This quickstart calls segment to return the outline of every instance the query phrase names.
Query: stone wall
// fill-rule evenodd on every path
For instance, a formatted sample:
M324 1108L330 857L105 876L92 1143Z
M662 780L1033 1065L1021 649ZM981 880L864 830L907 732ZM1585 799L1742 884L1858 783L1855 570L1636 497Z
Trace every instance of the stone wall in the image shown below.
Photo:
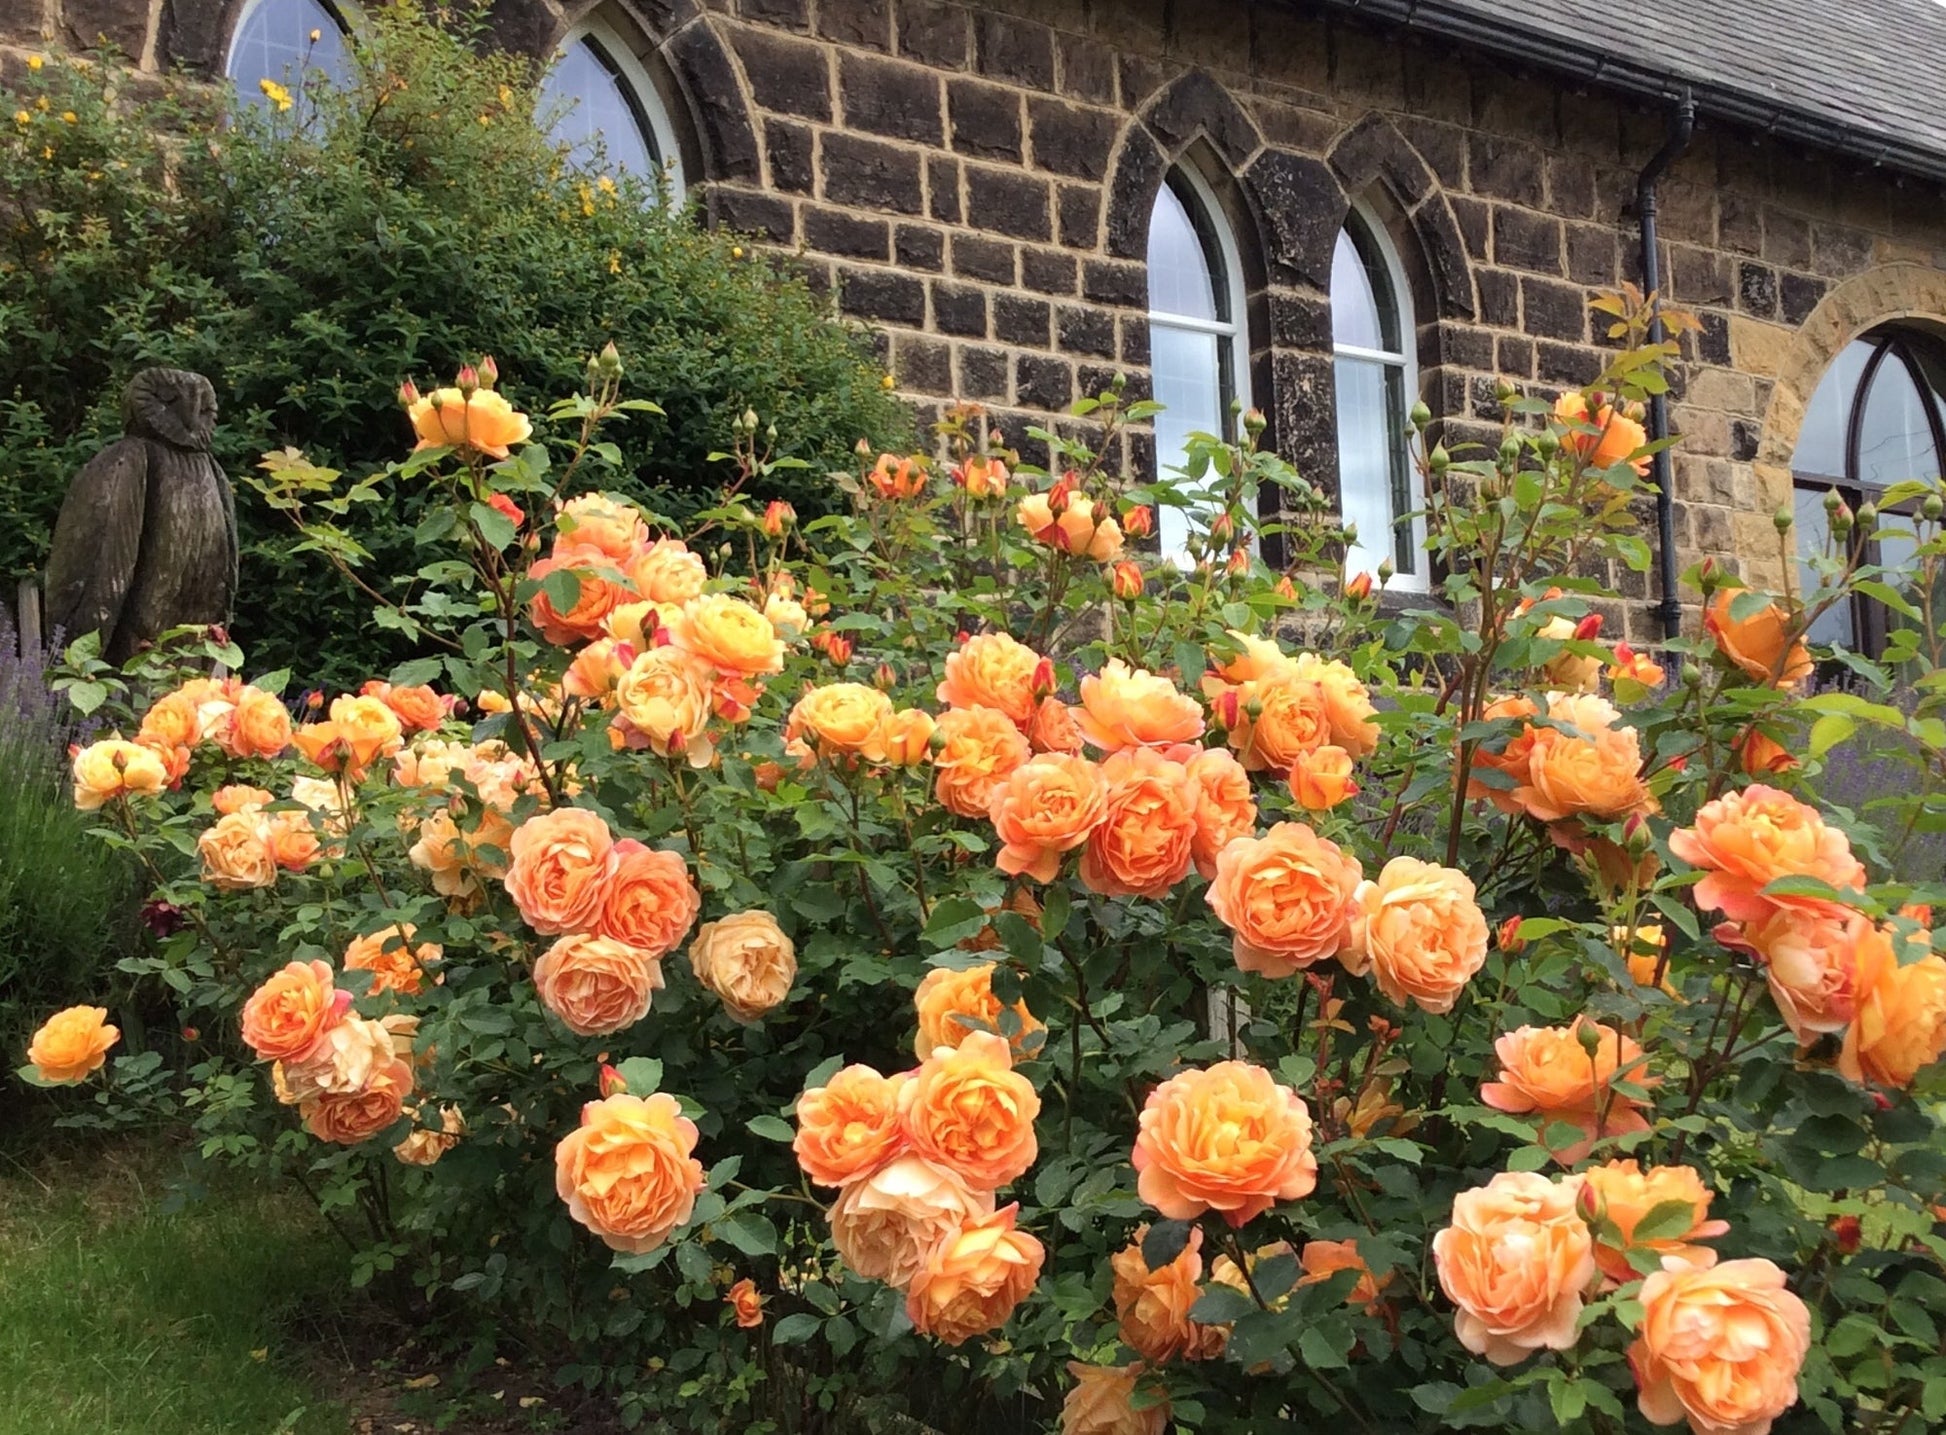
M1635 174L1663 139L1664 118L1603 94L1312 15L1300 4L1221 0L657 0L605 0L602 16L639 34L645 59L665 66L687 105L710 215L792 251L842 312L876 327L901 388L928 413L957 397L987 403L1013 436L1124 369L1138 389L1147 379L1145 224L1168 166L1192 164L1220 197L1245 253L1253 393L1279 446L1315 481L1336 480L1327 278L1335 236L1354 200L1379 214L1412 269L1420 371L1429 403L1455 434L1478 431L1498 377L1544 392L1590 379L1602 361L1585 300L1637 272ZM1788 457L1805 400L1828 359L1861 330L1891 317L1946 318L1946 206L1937 187L1705 124L1662 189L1665 291L1705 320L1670 411L1684 439L1674 465L1681 564L1713 554L1761 583L1779 580L1773 511L1788 498ZM99 31L151 69L214 67L240 0L26 0L38 22L0 18L0 44L88 44ZM496 31L508 46L538 53L557 41L591 5L494 0ZM1652 638L1650 577L1618 572L1620 634ZM1131 462L1153 461L1133 434Z

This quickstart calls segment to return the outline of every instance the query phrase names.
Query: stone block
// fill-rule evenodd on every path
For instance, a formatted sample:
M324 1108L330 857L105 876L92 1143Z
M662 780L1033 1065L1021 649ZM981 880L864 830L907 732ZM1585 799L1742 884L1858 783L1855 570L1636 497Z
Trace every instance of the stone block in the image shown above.
M763 110L829 122L833 112L830 67L826 50L814 44L754 28L739 28L733 32L733 43L756 105Z
M817 0L816 29L819 35L843 47L859 47L888 52L891 47L892 7L884 0Z
M929 395L950 396L954 390L951 346L943 341L916 334L898 334L893 343L891 369L901 389Z
M1557 275L1563 272L1562 222L1549 216L1505 205L1495 205L1492 212L1494 260L1497 264L1549 275Z
M1057 187L1056 204L1059 242L1065 247L1092 251L1100 244L1100 223L1101 191L1093 186L1074 184L1062 184Z
M1737 304L1744 312L1766 319L1775 317L1778 311L1779 284L1777 272L1762 263L1746 260L1737 265Z
M1069 35L1057 36L1057 65L1056 88L1064 96L1086 102L1112 106L1117 101L1116 68L1113 49L1095 40Z
M919 65L858 53L840 52L839 63L844 123L850 128L937 147L945 142L940 78L935 71Z
M1078 287L1079 261L1073 254L1055 250L1024 248L1021 253L1021 284L1026 288L1042 294L1057 295L1073 295Z
M951 244L952 269L956 275L983 280L990 283L1012 286L1017 282L1017 251L1014 245L1005 241L962 234L954 234Z
M1022 98L1017 90L972 79L955 79L947 85L952 147L960 153L1019 162L1023 155Z
M898 53L937 69L958 70L966 68L971 54L970 15L960 7L935 0L898 0L895 11Z
M911 328L923 327L926 317L925 285L921 280L889 269L856 269L841 267L838 272L840 309L846 314L863 319Z
M159 0L65 0L60 10L62 36L70 47L81 50L96 50L105 45L133 60L141 60L146 45L151 17ZM29 0L13 0L24 8Z
M1808 319L1828 290L1826 282L1815 277L1785 271L1780 274L1779 285L1780 316L1785 323L1799 327Z
M709 198L713 220L721 227L759 237L776 244L789 245L795 238L795 220L793 204L777 196L726 185L712 187Z
M957 161L943 156L932 156L926 160L926 180L929 217L942 223L956 224L962 221L964 211L961 193L960 167Z
M1058 312L1056 333L1058 346L1064 352L1113 359L1116 351L1115 323L1112 314L1096 308L1063 306Z
M1052 306L1046 302L1026 295L1008 293L995 295L993 301L993 330L995 338L1008 344L1044 349L1050 346Z
M789 193L808 194L815 189L815 133L809 126L773 118L764 123L765 148L771 187Z
M1084 260L1082 289L1084 296L1095 302L1119 307L1147 309L1147 275L1145 265L1124 262Z
M960 346L957 354L958 396L965 399L1006 402L1010 394L1011 361L1004 350L975 346Z
M1764 322L1741 315L1733 315L1728 319L1731 361L1736 368L1750 374L1773 377L1783 372L1796 330L1779 324Z
M1032 21L981 10L974 15L976 67L982 75L1050 93L1055 88L1054 34L1048 26Z
M1074 371L1068 360L1049 355L1020 354L1015 357L1015 403L1022 407L1055 413L1068 407L1074 401Z
M1003 169L968 165L966 172L968 223L982 229L1024 239L1043 241L1052 239L1051 191L1045 180Z
M906 269L936 272L943 270L945 262L945 235L940 231L921 224L899 224L894 231L894 261Z
M979 288L936 281L932 286L932 304L933 324L940 332L958 337L985 338L988 333L988 310L986 293Z
M1585 291L1577 287L1526 276L1521 279L1523 331L1536 337L1584 343L1588 336L1587 297Z
M1470 136L1469 176L1472 190L1481 195L1534 209L1544 208L1546 201L1542 152L1535 147L1522 141L1477 132Z
M891 250L890 227L884 220L859 215L849 210L807 206L803 216L803 242L808 248L838 257L871 259L883 262L889 258Z
M1244 173L1242 181L1265 225L1269 242L1267 259L1273 282L1303 284L1323 291L1329 288L1331 259L1349 207L1338 181L1324 161L1278 151L1265 151Z
M740 0L737 13L743 19L800 31L809 30L809 0Z
M921 155L916 151L852 134L826 133L821 144L824 196L830 202L912 214L924 213L920 181Z
M1029 126L1033 163L1040 168L1089 181L1101 181L1106 176L1122 121L1109 111L1076 105L1053 99L1031 98L1028 103Z

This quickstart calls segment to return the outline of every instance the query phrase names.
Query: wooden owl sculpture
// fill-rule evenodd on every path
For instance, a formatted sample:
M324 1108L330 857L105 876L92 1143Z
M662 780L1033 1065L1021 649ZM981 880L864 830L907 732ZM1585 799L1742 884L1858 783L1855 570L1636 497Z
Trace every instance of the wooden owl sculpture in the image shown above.
M47 571L45 603L48 624L68 643L89 632L101 633L103 658L117 665L169 627L229 622L237 584L238 540L231 484L208 451L217 413L213 386L194 372L157 368L139 372L128 384L123 401L124 437L97 454L75 475L58 517Z

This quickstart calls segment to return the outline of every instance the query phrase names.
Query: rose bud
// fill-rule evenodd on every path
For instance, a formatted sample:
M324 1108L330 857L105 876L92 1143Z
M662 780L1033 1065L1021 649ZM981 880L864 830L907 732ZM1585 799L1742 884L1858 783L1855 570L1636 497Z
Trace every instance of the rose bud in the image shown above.
M1603 617L1598 613L1591 613L1584 616L1575 626L1574 635L1576 639L1591 641L1597 637L1602 627Z
M1037 661L1031 677L1030 690L1033 696L1037 699L1050 695L1056 691L1058 685L1053 659L1043 655Z
M628 1088L625 1081L617 1069L612 1065L604 1063L600 1068L599 1077L599 1092L603 1099L621 1094L627 1094Z
M1851 1255L1859 1249L1862 1239L1861 1224L1859 1216L1847 1214L1834 1217L1830 1223L1830 1231L1837 1250L1843 1255Z
M507 494L495 492L489 496L488 506L512 522L517 530L524 525L526 515L518 503Z
M1509 955L1517 954L1525 947L1525 940L1520 934L1523 918L1516 915L1507 918L1499 925L1496 935L1496 945L1499 950Z
M1368 572L1361 571L1347 580L1344 587L1345 596L1352 601L1362 601L1369 597L1373 587L1373 576Z
M456 376L456 386L461 391L462 395L469 396L480 387L480 376L475 367L469 364L461 367Z
M780 538L787 529L793 526L796 520L796 515L791 504L782 500L772 500L767 504L762 522L763 528L767 535L773 538Z
M1142 596L1144 581L1140 568L1135 563L1125 560L1115 564L1112 571L1111 586L1116 597L1129 602Z
M413 405L420 401L420 394L412 380L408 378L402 384L399 390L399 399L402 406L409 409Z
M1125 533L1130 536L1139 538L1149 536L1154 530L1154 519L1153 510L1147 505L1136 505L1128 510L1122 520L1122 526Z

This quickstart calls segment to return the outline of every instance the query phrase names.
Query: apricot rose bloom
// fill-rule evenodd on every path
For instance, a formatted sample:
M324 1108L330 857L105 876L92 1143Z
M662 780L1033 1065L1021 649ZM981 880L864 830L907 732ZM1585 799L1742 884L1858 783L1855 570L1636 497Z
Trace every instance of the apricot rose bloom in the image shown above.
M1613 1281L1625 1283L1638 1277L1627 1255L1630 1249L1652 1252L1658 1257L1675 1256L1692 1265L1707 1266L1715 1261L1714 1251L1688 1243L1728 1233L1729 1222L1707 1218L1713 1194L1694 1168L1687 1166L1653 1166L1644 1173L1636 1160L1628 1159L1597 1164L1581 1174L1581 1209L1593 1236L1595 1260L1603 1273ZM1688 1229L1678 1235L1637 1241L1634 1234L1640 1222L1661 1204L1686 1203L1694 1214Z
M1090 832L1078 870L1083 883L1093 891L1108 896L1164 897L1191 871L1198 834L1199 788L1191 784L1185 766L1148 747L1133 747L1112 753L1100 768L1109 789L1102 819Z
M758 609L743 601L720 593L691 598L669 621L670 643L704 660L726 676L757 676L781 671L786 647L771 624Z
M1794 688L1812 673L1813 662L1801 638L1793 638L1785 647L1794 618L1780 600L1773 599L1752 615L1737 617L1738 600L1747 590L1719 589L1705 611L1704 626L1720 652L1754 682L1785 689Z
M1227 1344L1228 1326L1193 1322L1188 1315L1199 1296L1203 1270L1201 1228L1190 1227L1188 1240L1173 1260L1151 1270L1141 1248L1149 1226L1137 1228L1133 1242L1110 1257L1113 1276L1112 1298L1122 1341L1151 1362L1162 1363L1178 1358L1192 1361L1218 1358Z
M692 551L679 539L662 538L649 545L627 563L625 571L642 599L653 604L684 604L702 594L708 578L707 569L701 557Z
M1645 1279L1638 1297L1643 1312L1627 1356L1637 1381L1639 1410L1652 1424L1673 1425L1686 1418L1695 1435L1766 1435L1776 1418L1798 1401L1797 1376L1810 1347L1810 1319L1804 1303L1786 1288L1785 1273L1767 1259L1738 1259L1699 1269L1674 1259Z
M1308 811L1321 812L1330 810L1357 794L1360 789L1353 777L1353 760L1345 749L1334 744L1327 744L1298 757L1289 771L1288 782L1293 798Z
M991 986L995 963L985 963L960 970L934 968L920 983L913 996L917 1017L916 1052L922 1061L942 1047L957 1047L971 1031L1001 1032L1002 1006ZM1023 1053L1038 1049L1045 1026L1033 1016L1024 1001L1017 1001L1011 1009L1019 1027L1008 1039L1013 1050Z
M649 749L661 756L685 755L693 766L707 766L714 750L704 734L712 714L715 671L707 662L681 649L665 646L638 653L616 683L614 730L624 746Z
M1946 1049L1946 962L1922 939L1906 939L1888 927L1872 926L1864 933L1855 951L1855 1011L1846 1030L1837 1066L1848 1079L1896 1087L1909 1087L1921 1069L1937 1061ZM1900 947L1909 943L1924 949L1924 954L1901 964Z
M1562 444L1579 456L1587 467L1603 470L1628 460L1638 476L1647 476L1650 460L1646 457L1634 457L1647 443L1647 435L1641 423L1604 402L1590 414L1587 398L1582 392L1570 390L1560 395L1555 406L1555 418L1563 423ZM1575 424L1587 425L1597 431L1592 433L1576 430Z
M1353 895L1352 945L1370 964L1375 981L1384 994L1399 1005L1412 1003L1431 1013L1447 1013L1486 959L1488 934L1485 916L1476 902L1474 883L1460 871L1400 856L1388 862L1375 880L1362 881Z
M547 641L564 646L595 639L602 635L604 625L612 614L630 595L630 590L614 579L602 576L601 570L614 570L616 561L597 548L558 543L553 553L533 565L527 576L538 583L557 572L572 573L576 585L572 602L564 611L557 603L552 589L544 586L530 599L529 616Z
M1139 1362L1125 1367L1106 1367L1070 1361L1068 1369L1075 1382L1063 1400L1059 1427L1060 1435L1164 1435L1170 1423L1170 1405L1164 1398L1137 1410L1133 1403L1143 1369Z
M343 1019L351 1006L351 993L335 988L332 968L324 961L292 962L265 980L246 1001L241 1012L241 1037L260 1061L301 1062L321 1046L331 1027Z
M1494 1044L1501 1071L1500 1081L1484 1083L1479 1091L1484 1104L1511 1114L1537 1114L1546 1123L1561 1122L1580 1128L1586 1139L1552 1154L1564 1166L1580 1160L1597 1139L1648 1129L1648 1122L1630 1098L1611 1090L1617 1077L1642 1086L1654 1084L1642 1071L1643 1050L1632 1037L1582 1015L1565 1027L1523 1027L1500 1036ZM1593 1052L1583 1045L1584 1031L1593 1033Z
M76 754L72 765L75 807L83 811L97 810L111 800L122 797L159 794L169 783L169 773L162 757L149 747L116 739L106 739L89 744Z
M330 726L345 749L352 769L362 771L378 758L397 752L403 743L403 730L396 714L381 700L371 697L344 695L333 699L329 711Z
M1033 1123L1041 1108L1038 1096L1027 1079L1013 1070L1008 1040L989 1032L967 1032L955 1048L941 1048L926 1059L899 1091L900 1122L908 1143L917 1155L954 1172L972 1189L991 1190L1016 1180L1032 1165L1039 1152Z
M234 705L211 729L209 735L226 755L237 758L278 756L291 744L292 726L289 711L279 697L253 686L245 685L238 691Z
M1185 1071L1156 1087L1144 1105L1132 1157L1141 1198L1168 1219L1193 1220L1214 1209L1231 1227L1240 1227L1278 1202L1299 1199L1314 1191L1318 1166L1312 1151L1312 1123L1307 1105L1296 1092L1277 1083L1264 1068L1242 1061L1222 1061L1205 1069Z
M577 931L559 937L535 963L532 975L541 1003L571 1031L582 1036L607 1035L627 1028L649 1013L654 992L666 985L659 960L650 953L608 938Z
M1358 861L1302 823L1277 823L1262 838L1237 838L1217 854L1216 871L1205 898L1219 919L1233 931L1233 953L1239 969L1272 977L1285 977L1349 949L1354 895L1363 876Z
M907 1313L915 1329L953 1346L1001 1326L1037 1282L1046 1252L1037 1238L1016 1228L1017 1202L986 1216L973 1218L935 1244L907 1287Z
M1198 749L1183 766L1195 801L1195 828L1191 845L1192 861L1198 873L1207 879L1214 876L1217 854L1234 838L1253 834L1259 814L1248 772L1228 750L1219 748Z
M1180 692L1169 679L1141 669L1132 669L1119 659L1110 659L1098 674L1083 676L1079 686L1081 702L1074 720L1087 741L1107 753L1135 746L1155 747L1194 742L1203 734L1204 720L1201 706L1195 699Z
M471 448L497 460L508 459L512 445L526 442L531 437L531 424L526 415L514 409L505 397L487 388L476 388L469 394L458 388L438 388L410 404L406 412L417 437L416 449L445 446Z
M912 1153L884 1163L864 1176L845 1184L829 1213L832 1240L842 1259L858 1276L904 1289L923 1267L932 1247L960 1230L969 1220L991 1215L994 1208L991 1192L973 1190L952 1170Z
M1122 531L1114 517L1087 496L1072 495L1058 514L1053 511L1049 494L1031 494L1021 500L1016 509L1016 520L1036 541L1045 543L1061 552L1085 557L1100 563L1109 563L1121 555L1124 542Z
M78 1083L106 1064L106 1053L120 1038L119 1028L107 1022L108 1011L105 1007L78 1005L56 1012L33 1034L26 1056L41 1081L51 1084Z
M510 842L511 863L502 881L524 919L538 934L551 935L592 929L599 917L607 891L610 853L615 843L611 832L599 815L582 808L565 807L534 815L513 832Z
M1297 677L1291 669L1267 679L1246 684L1239 692L1240 707L1238 719L1230 725L1226 739L1239 755L1245 767L1253 771L1289 771L1303 755L1330 743L1334 735L1323 687L1319 682ZM1256 708L1256 715L1249 715L1247 708Z
M860 1064L840 1068L822 1086L806 1090L796 1104L798 1130L792 1146L799 1164L809 1179L821 1185L841 1186L864 1177L905 1150L905 1140L898 1116L899 1089L908 1078L907 1072L886 1077L872 1067Z
M1574 1346L1584 1295L1596 1272L1591 1236L1577 1209L1579 1183L1557 1183L1533 1172L1502 1172L1486 1184L1455 1196L1451 1224L1433 1237L1433 1255L1440 1286L1457 1307L1456 1334L1465 1348L1502 1367L1517 1364L1540 1349L1567 1350Z
M945 658L944 675L936 690L937 700L954 709L985 707L1005 713L1017 726L1025 727L1033 716L1038 699L1034 686L1041 659L1034 651L1002 632L974 635Z
M278 870L276 855L272 848L270 823L260 811L239 811L220 818L199 836L197 846L203 880L222 891L246 891L274 885Z
M785 728L787 742L801 746L823 758L860 754L871 743L894 710L890 697L867 684L844 682L813 688L797 701L790 711Z
M1863 914L1826 902L1806 901L1777 905L1755 922L1720 924L1715 935L1726 945L1750 950L1760 958L1771 996L1786 1024L1801 1043L1813 1041L1819 1034L1842 1031L1853 1019L1857 997L1858 952L1864 943L1873 940L1874 926Z
M733 1019L746 1025L754 1022L787 999L797 971L795 945L768 911L750 909L701 925L688 951L692 971L701 985L717 996Z
M971 818L988 817L994 793L1005 778L1032 756L1031 748L1013 721L1001 710L984 706L955 707L939 717L935 732L939 746L933 757L936 774L935 792L942 804L955 815Z
M1316 653L1302 652L1291 658L1290 673L1298 680L1316 683L1323 695L1331 741L1358 759L1371 755L1379 745L1380 729L1368 690L1349 666L1340 659L1324 657Z
M1867 876L1843 832L1827 826L1818 812L1788 794L1760 783L1704 804L1691 826L1670 833L1669 848L1676 857L1706 872L1693 890L1697 907L1718 910L1738 921L1762 920L1774 903L1761 889L1782 876L1813 876L1840 890L1865 887Z
M763 1300L751 1278L743 1278L731 1287L725 1297L733 1312L736 1325L740 1328L749 1329L760 1326L763 1321Z
M1050 695L1041 700L1027 726L1027 735L1035 752L1079 754L1083 751L1084 741L1070 706L1057 697Z
M556 1189L571 1215L614 1250L637 1255L655 1249L690 1218L696 1196L706 1184L702 1166L692 1155L699 1135L694 1123L681 1115L677 1101L664 1092L642 1098L622 1093L584 1104L580 1126L556 1146Z
M921 709L904 708L886 714L859 753L870 762L906 767L917 767L930 759L930 744L936 725L932 716Z
M342 961L343 969L369 972L372 980L367 995L375 996L387 990L407 994L421 992L425 967L442 959L443 949L435 943L414 944L415 928L408 923L390 925L377 931L355 937L347 947Z
M632 839L625 839L613 845L595 929L601 935L626 944L658 959L677 947L693 925L701 907L701 895L692 881L686 861L677 852L652 849Z
M1654 801L1643 780L1639 737L1634 728L1621 725L1611 704L1590 695L1549 694L1548 716L1552 721L1573 724L1576 733L1553 727L1530 729L1525 746L1525 772L1511 796L1530 816L1549 822L1585 816L1607 821L1654 809Z
M1100 766L1088 759L1064 754L1036 755L1007 775L993 793L988 813L1001 843L994 861L999 870L1011 876L1025 876L1044 884L1057 878L1063 854L1083 844L1106 814L1109 786Z
M404 1102L413 1090L413 1072L407 1061L395 1057L375 1067L361 1086L351 1090L323 1092L301 1102L299 1110L307 1128L317 1139L353 1146L386 1132L403 1114Z

